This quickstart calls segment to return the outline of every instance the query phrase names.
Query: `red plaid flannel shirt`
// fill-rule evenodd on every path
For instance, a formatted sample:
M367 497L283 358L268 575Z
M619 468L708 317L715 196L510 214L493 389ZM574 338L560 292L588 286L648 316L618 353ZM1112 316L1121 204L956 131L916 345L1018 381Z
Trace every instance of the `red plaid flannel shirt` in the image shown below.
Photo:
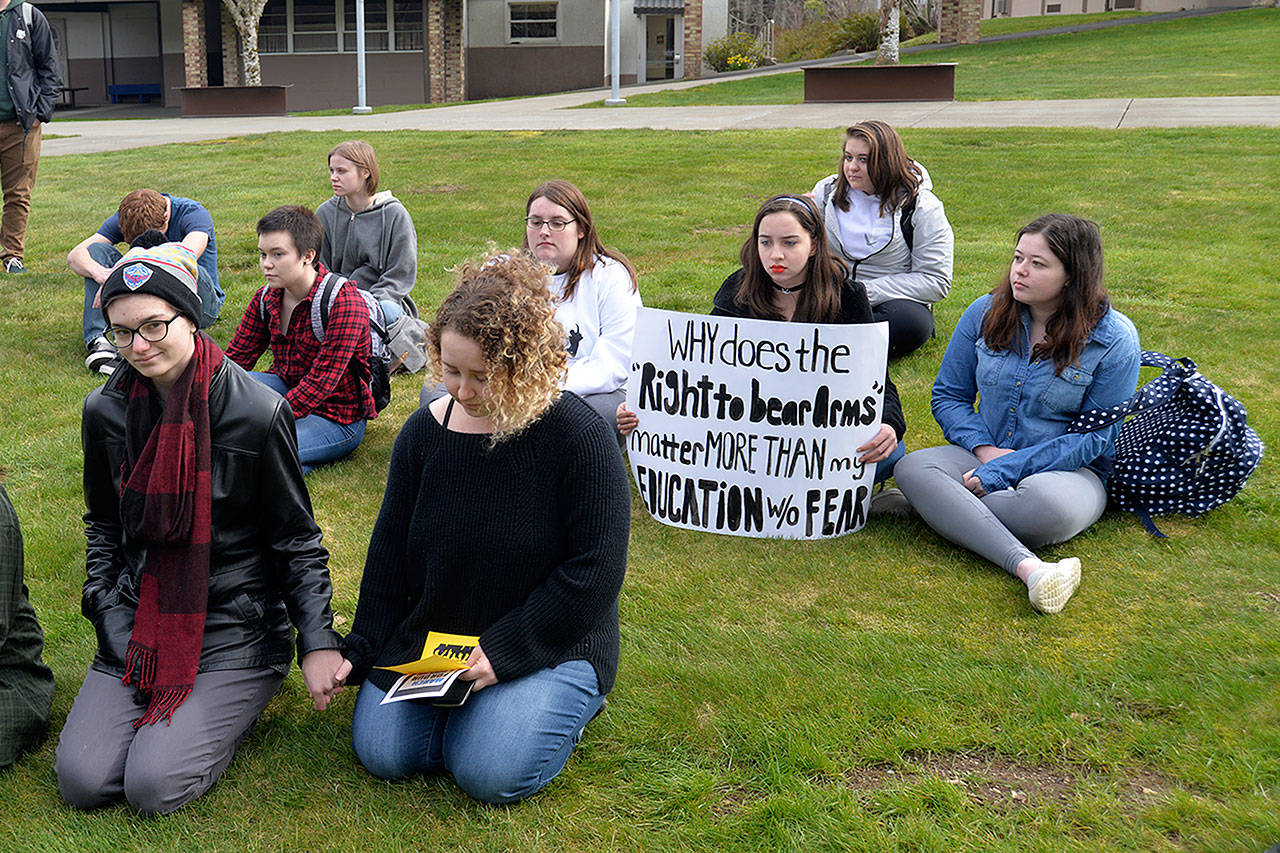
M356 292L356 285L349 281L342 285L329 315L323 343L317 340L311 329L311 300L319 295L319 285L328 271L317 262L318 275L311 291L293 310L287 334L281 331L280 316L283 289L262 287L252 298L224 354L244 369L251 370L268 346L274 357L269 371L282 379L289 388L286 397L297 419L314 413L343 425L377 415L369 384L370 333L366 303ZM265 322L261 304L265 304Z

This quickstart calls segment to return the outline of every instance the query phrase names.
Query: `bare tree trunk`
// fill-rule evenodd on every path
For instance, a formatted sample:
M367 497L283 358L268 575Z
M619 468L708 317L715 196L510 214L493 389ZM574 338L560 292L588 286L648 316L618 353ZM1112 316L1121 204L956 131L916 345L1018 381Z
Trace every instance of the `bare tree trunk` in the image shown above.
M258 48L258 25L267 0L222 0L225 6L233 18L240 36L244 75L244 84L248 86L261 86L261 72Z
M899 64L899 0L881 0L880 6L881 18L880 37L876 61L876 65Z

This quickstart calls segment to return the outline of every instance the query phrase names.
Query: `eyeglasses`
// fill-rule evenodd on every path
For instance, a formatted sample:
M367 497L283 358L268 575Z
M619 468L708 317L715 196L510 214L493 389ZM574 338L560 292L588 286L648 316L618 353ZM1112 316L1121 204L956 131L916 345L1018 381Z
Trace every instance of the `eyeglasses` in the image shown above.
M131 328L120 326L114 326L105 330L105 337L118 349L126 349L132 345L135 334L141 336L143 340L152 343L158 343L166 338L170 328L170 324L183 315L179 314L167 320L152 320L145 323L136 328Z
M576 219L546 219L530 216L525 218L529 230L540 231L544 225L553 232L561 232L565 230L569 224L576 222Z

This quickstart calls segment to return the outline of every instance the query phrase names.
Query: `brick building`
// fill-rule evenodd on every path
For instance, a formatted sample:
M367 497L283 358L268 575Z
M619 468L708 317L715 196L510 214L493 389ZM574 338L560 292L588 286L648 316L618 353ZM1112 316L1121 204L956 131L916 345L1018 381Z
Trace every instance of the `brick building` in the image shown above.
M365 0L367 101L370 105L449 101L541 93L599 86L608 82L609 0ZM76 99L81 104L107 103L112 86L150 89L168 105L178 105L180 86L235 84L239 54L237 30L218 0L75 0L38 3L54 28L68 86L87 87ZM268 0L260 22L259 43L263 84L289 84L288 105L291 110L348 107L356 102L356 0ZM727 31L727 0L615 0L622 3L621 75L624 82L701 76L703 45Z

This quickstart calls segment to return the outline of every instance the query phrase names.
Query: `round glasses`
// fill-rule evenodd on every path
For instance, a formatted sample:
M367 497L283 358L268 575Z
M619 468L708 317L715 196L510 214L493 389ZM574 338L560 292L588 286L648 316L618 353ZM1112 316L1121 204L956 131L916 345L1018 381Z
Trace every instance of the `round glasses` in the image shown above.
M120 326L113 326L105 331L105 336L117 349L126 349L132 345L135 334L140 336L144 340L151 343L157 343L165 339L169 331L170 324L183 315L179 314L167 320L150 320L135 328Z
M544 219L532 216L527 216L525 220L527 224L527 228L531 230L540 231L544 225L552 232L562 232L566 229L568 225L576 221L576 219Z

